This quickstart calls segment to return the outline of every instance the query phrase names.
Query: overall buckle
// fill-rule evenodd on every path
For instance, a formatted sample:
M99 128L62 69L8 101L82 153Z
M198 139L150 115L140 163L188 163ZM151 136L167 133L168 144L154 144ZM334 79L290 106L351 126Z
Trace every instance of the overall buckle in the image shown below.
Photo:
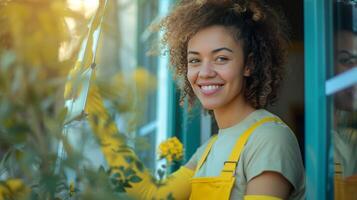
M224 164L222 172L231 172L233 176L235 176L236 170L236 166L237 168L238 162L236 161L225 161ZM233 167L231 166L228 165L233 165Z

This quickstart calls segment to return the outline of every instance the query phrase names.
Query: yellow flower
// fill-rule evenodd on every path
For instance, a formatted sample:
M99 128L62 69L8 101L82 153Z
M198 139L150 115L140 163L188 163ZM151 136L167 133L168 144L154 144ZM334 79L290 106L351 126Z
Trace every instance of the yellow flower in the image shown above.
M137 89L140 93L145 92L149 92L156 88L156 80L154 76L148 71L144 68L143 67L139 67L133 72L132 77L136 85Z
M172 163L173 159L171 155L168 155L166 158L168 162L168 163Z
M4 182L0 184L0 200L8 199L10 197L16 199L25 199L28 195L30 191L23 183L22 180L18 179L9 179Z
M161 155L166 156L167 155L169 150L167 146L163 145L159 145L161 146L159 147Z
M69 195L72 196L73 196L75 192L75 188L74 181L71 181L69 187Z
M178 161L182 160L183 156L183 146L181 142L175 137L172 137L167 140L162 142L159 146L159 157L162 158L166 159L169 164L173 162L174 161Z

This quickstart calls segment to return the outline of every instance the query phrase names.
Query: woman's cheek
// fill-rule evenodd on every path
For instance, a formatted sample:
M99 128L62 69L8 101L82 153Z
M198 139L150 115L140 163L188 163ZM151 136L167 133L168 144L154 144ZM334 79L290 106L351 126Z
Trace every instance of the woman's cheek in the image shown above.
M197 76L195 70L193 69L188 69L187 74L187 78L192 88L193 88L193 86L195 82Z

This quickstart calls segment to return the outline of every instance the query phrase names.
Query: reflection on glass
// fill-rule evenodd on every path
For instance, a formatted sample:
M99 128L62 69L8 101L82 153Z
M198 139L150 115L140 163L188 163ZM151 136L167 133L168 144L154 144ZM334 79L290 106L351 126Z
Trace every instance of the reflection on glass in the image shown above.
M345 89L334 94L333 98L334 104L333 116L334 120L332 127L334 150L334 164L335 168L334 181L335 179L334 190L335 199L342 199L346 200L353 199L357 199L357 115L357 85L352 85ZM335 66L334 70L336 75L348 71L357 66L357 1L351 0L342 0L335 3Z

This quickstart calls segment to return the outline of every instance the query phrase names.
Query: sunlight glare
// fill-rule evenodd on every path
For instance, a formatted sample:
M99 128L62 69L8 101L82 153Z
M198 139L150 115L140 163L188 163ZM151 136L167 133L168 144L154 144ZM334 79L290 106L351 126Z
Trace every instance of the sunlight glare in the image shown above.
M94 14L99 5L99 0L67 0L68 5L70 9L81 12L86 16L84 17L89 17Z

